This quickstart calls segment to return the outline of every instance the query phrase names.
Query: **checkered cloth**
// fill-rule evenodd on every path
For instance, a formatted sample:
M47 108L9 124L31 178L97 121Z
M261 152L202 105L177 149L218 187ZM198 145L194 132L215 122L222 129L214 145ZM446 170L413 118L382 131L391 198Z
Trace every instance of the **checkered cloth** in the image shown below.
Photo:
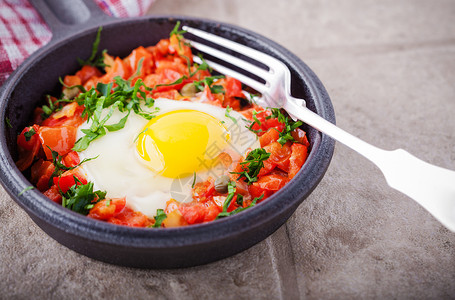
M9 75L14 70L32 53L50 41L52 35L47 26L38 13L27 0L0 0L0 87ZM117 17L126 17L139 16L145 14L154 0L95 0L105 13Z

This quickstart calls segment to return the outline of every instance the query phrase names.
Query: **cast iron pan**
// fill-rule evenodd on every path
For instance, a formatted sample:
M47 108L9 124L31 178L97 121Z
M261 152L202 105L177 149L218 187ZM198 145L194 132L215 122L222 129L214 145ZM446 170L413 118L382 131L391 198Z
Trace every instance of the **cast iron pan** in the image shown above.
M155 229L132 228L114 225L91 219L64 208L48 199L35 188L19 195L30 183L13 163L17 159L16 136L30 121L33 109L42 102L45 94L59 95L58 77L75 73L79 67L75 59L89 57L98 26L104 25L99 49L108 49L110 54L124 57L133 49L141 45L146 46L156 44L159 40L168 36L178 20L187 25L220 35L267 53L283 61L292 70L292 95L306 99L309 108L331 122L335 121L334 112L328 94L317 77L301 60L279 45L257 34L235 26L203 19L175 16L160 16L126 19L117 19L106 16L91 0L66 1L52 0L42 1L31 1L44 18L53 32L53 38L49 44L36 52L11 75L0 91L0 111L1 115L0 130L0 177L2 185L9 194L47 234L70 249L95 259L119 265L146 268L177 268L204 264L230 256L248 248L269 236L287 220L299 205L312 191L322 178L332 157L334 146L333 140L311 128L304 127L308 134L311 145L311 152L305 164L297 176L279 192L255 207L231 217L208 223L181 228ZM12 128L7 125L6 119L10 120Z

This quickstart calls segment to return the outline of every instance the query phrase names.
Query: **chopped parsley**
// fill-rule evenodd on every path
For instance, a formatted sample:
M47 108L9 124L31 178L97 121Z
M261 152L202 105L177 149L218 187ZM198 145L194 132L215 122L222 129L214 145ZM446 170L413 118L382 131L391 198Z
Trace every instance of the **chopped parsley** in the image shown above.
M196 183L196 172L193 172L193 177L192 188L194 188Z
M196 87L198 91L203 91L206 85L207 86L208 86L211 92L211 93L216 94L225 93L223 86L214 84L218 79L225 78L225 76L223 75L217 75L213 76L207 77L199 81L194 81L193 83Z
M292 136L291 134L293 130L297 128L303 124L301 121L294 121L290 118L289 117L284 115L279 108L271 108L272 113L273 114L265 118L268 119L273 118L277 118L280 123L284 123L285 127L283 131L279 133L279 139L276 141L278 142L282 145L283 145L288 141L294 142L295 140Z
M13 127L9 118L7 117L6 116L5 121L6 123L9 128L13 128Z
M48 105L44 105L41 107L43 111L43 112L41 115L41 116L43 120L48 118L51 114L61 109L61 106L55 104L59 104L59 101L57 101L53 102L51 97L50 95L46 95Z
M171 31L169 36L172 37L174 35L178 36L177 37L182 35L183 34L187 32L188 31L183 30L179 30L181 23L180 21L177 21L175 26L174 27L172 31Z
M167 218L167 215L165 214L163 209L157 209L157 213L155 217L154 216L155 222L156 223L152 225L152 227L157 228L161 227L162 222Z
M93 205L102 200L105 199L106 192L102 191L93 191L94 186L92 182L88 182L87 184L83 184L74 176L76 182L81 184L76 184L71 187L67 192L62 194L62 206L84 215L88 214Z
M233 109L230 107L228 106L226 107L225 116L229 118L235 123L237 123L237 120L232 116L230 114Z
M259 127L263 124L262 123L257 117L258 112L255 110L253 110L252 113L253 121L252 121L245 119L245 121L250 122L251 122L249 126L246 126L249 130L257 134L261 133L262 131L262 129L258 129L258 130L253 129L253 128L256 123Z
M63 164L62 160L63 158L57 152L53 150L48 146L47 147L51 150L52 156L52 161L54 166L54 170L50 177L49 182L49 188L53 183L53 178L61 176L65 171L72 170L78 167L84 163L91 160L95 159L97 157L85 159L76 165L72 167L68 167Z
M264 166L264 161L270 157L270 153L266 152L266 150L262 148L258 148L251 151L247 156L244 161L239 164L242 166L243 172L231 172L231 174L236 174L240 175L237 180L244 178L247 183L250 184L257 181L258 179L257 177L260 171Z
M36 132L34 128L32 126L28 131L24 133L24 136L26 141L30 141L30 140L35 133L36 135Z
M18 195L19 196L20 196L27 191L34 189L34 186L28 186L22 190Z
M82 66L84 65L88 65L96 67L106 67L106 65L104 62L103 56L97 57L99 58L96 57L98 50L102 28L101 25L98 29L97 34L95 40L92 45L92 51L90 57L86 60L85 61L79 58L77 59L79 64ZM106 49L101 52L106 53Z
M80 85L76 85L70 86L66 85L61 77L59 77L59 81L62 85L63 86L66 88L70 89L77 88L82 92L86 92L86 88L85 90L84 86Z
M235 182L232 181L228 183L228 195L223 204L223 208L222 212L220 212L216 218L217 219L230 216L238 213L256 205L257 201L261 200L262 199L264 195L262 195L259 197L254 198L252 202L247 206L243 208L243 195L239 194L235 194L236 192L236 187ZM237 196L236 203L236 204L241 206L230 212L227 212L227 210L231 204L232 201L235 195Z

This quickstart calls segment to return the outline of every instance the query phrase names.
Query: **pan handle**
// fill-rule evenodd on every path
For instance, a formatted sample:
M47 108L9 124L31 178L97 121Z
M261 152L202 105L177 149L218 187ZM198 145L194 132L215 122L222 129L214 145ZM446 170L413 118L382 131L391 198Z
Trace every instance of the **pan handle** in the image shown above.
M116 18L106 15L101 9L93 0L28 0L40 14L49 27L52 32L52 38L50 43L52 43L74 34L77 32L94 26L103 24Z

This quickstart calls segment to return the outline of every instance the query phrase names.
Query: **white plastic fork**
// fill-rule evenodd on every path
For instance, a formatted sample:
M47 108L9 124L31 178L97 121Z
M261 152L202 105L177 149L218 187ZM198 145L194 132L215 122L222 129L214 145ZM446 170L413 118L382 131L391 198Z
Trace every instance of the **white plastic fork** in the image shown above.
M304 100L292 97L290 90L291 82L291 74L286 65L280 61L262 52L210 33L183 25L182 29L195 36L236 52L259 62L267 66L269 70L263 69L244 60L207 45L186 39L192 46L202 52L257 76L265 80L265 84L218 63L209 60L205 61L214 69L221 73L235 78L261 93L262 97L257 101L258 105L284 108L292 117L300 120L344 144L375 163L383 173L389 186L405 194L416 201L426 209L438 220L451 231L455 232L455 172L447 169L432 165L421 160L401 149L391 151L383 150L365 142L343 130L319 116L307 108ZM195 61L201 63L200 57L194 56Z

